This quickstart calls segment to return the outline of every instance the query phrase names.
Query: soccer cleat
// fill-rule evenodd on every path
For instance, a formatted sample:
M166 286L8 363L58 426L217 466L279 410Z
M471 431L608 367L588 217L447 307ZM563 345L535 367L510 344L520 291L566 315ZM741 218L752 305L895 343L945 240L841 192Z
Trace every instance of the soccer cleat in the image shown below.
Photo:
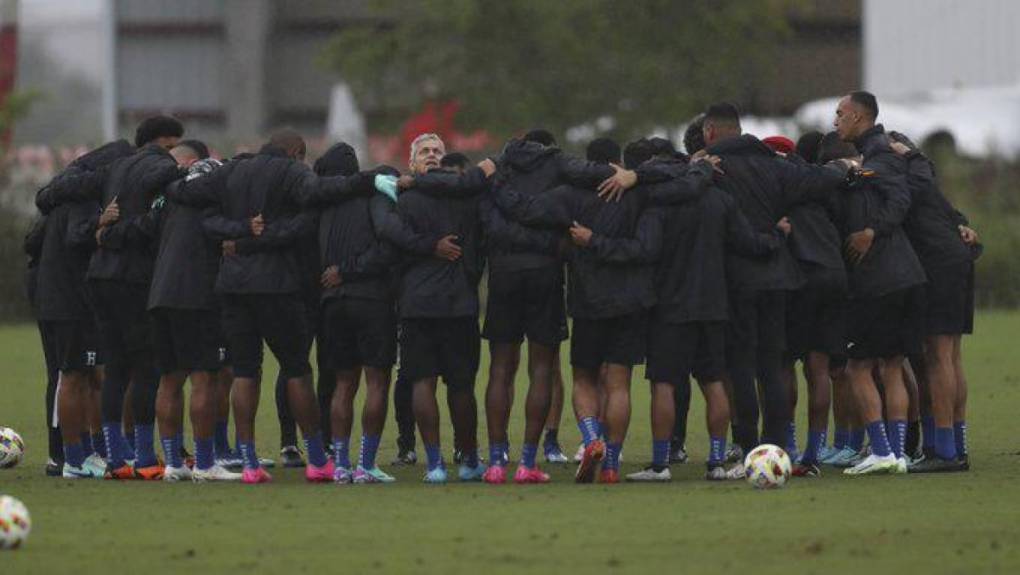
M404 465L409 466L413 466L417 464L418 459L416 453L413 449L406 449L400 448L397 457L390 463L395 466L400 466Z
M732 467L726 471L726 480L742 480L746 479L747 475L747 470L742 462L736 464Z
M240 471L242 468L244 463L238 452L235 450L231 450L226 457L215 458L215 464L231 471Z
M90 471L96 478L102 478L105 474L106 468L107 466L105 461L102 457L95 453L86 458L83 464L83 468Z
M514 475L513 480L515 484L535 484L548 483L550 480L550 476L540 470L537 466L533 468L529 468L523 465L519 465Z
M397 480L376 467L366 469L359 465L356 469L353 476L353 483L358 484L388 483L392 483Z
M463 462L464 458L463 451L459 449L455 449L452 455L452 459L455 464L459 464Z
M159 464L142 468L136 468L135 471L136 478L145 481L157 481L163 479L164 467Z
M964 454L959 457L960 471L969 471L970 467L969 466L969 454Z
M301 452L296 446L290 445L282 448L280 453L281 463L284 468L298 468L303 467L306 465Z
M569 459L563 453L560 446L557 444L551 444L544 447L544 455L547 462L551 464L565 464L569 463Z
M62 472L61 477L67 479L91 479L99 477L102 477L102 475L97 476L90 470L84 467L85 466L75 467L65 462L62 468Z
M180 449L180 453L182 460L184 464L189 470L194 468L195 464L195 459L193 455L188 452L186 448L182 445Z
M487 471L487 467L480 463L472 468L466 465L460 465L458 469L458 477L461 482L467 482L482 481Z
M894 472L897 466L897 458L891 454L884 456L878 456L871 454L859 463L851 467L844 470L844 474L849 475L859 475L882 474Z
M268 483L272 481L272 476L262 468L258 468L245 468L242 473L241 481L245 484L255 484Z
M215 464L207 470L195 469L192 470L192 481L196 483L213 482L234 482L242 480L242 474L229 471L225 468L217 464Z
M129 465L125 463L125 464L115 469L107 468L103 478L110 480L133 480L137 478L133 468Z
M259 462L260 467L265 468L275 468L275 462L273 459L260 457Z
M573 463L580 463L583 458L585 447L582 442L582 444L578 446L578 448L573 458Z
M725 463L742 463L744 459L744 453L740 445L735 444L731 444L728 448L725 454Z
M857 452L849 447L845 447L840 450L828 458L824 463L835 467L844 468L851 467L855 458L857 457Z
M333 475L333 482L339 484L353 484L353 473L349 468L341 467L335 467Z
M447 472L445 468L441 466L428 471L423 478L423 482L427 484L443 484L447 483Z
M187 466L177 467L168 466L164 468L162 477L163 481L170 482L189 481L193 479L192 471Z
M916 464L908 468L909 473L936 473L964 471L965 470L961 461L957 459L951 460L944 459L937 456L931 456Z
M52 459L48 459L45 468L45 472L46 476L53 477L61 477L64 464L63 462L59 462Z
M311 464L305 465L305 480L312 483L318 483L333 482L335 467L333 460L327 460L326 464L321 466L316 466Z
M505 484L507 480L506 467L499 465L490 465L483 474L482 479L485 483L494 485Z
M818 449L817 458L818 463L824 464L829 457L838 452L838 450L834 448L827 445L823 445Z
M688 456L685 445L670 445L669 463L683 464L688 461Z
M602 469L599 475L598 482L602 484L617 484L620 482L618 470L614 469Z
M626 481L631 482L668 482L672 479L669 467L662 466L657 469L653 464L644 469L626 476Z
M822 474L820 468L815 464L808 464L798 463L793 469L791 473L793 477L818 477Z
M585 447L582 457L575 474L575 481L578 483L592 483L595 477L596 469L601 462L605 455L605 443L601 440L595 440Z
M908 461L906 457L901 457L897 458L896 465L890 473L895 474L908 474Z
M705 479L711 481L724 481L730 479L728 476L727 471L722 465L717 464L709 467L706 472Z

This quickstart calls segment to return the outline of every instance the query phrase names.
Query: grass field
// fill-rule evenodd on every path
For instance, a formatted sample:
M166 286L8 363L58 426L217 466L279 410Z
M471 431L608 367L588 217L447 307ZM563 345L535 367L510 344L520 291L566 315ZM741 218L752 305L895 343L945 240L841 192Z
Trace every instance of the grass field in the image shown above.
M965 355L971 384L969 418L972 471L966 474L849 478L827 471L821 479L795 480L783 490L758 493L742 482L711 484L702 480L705 440L700 397L693 401L689 445L694 463L674 467L674 482L668 485L577 486L571 482L572 468L551 468L554 484L543 486L421 485L421 469L393 469L400 482L391 486L306 485L296 470L275 471L276 483L260 486L90 482L71 482L42 476L46 452L42 412L44 380L37 333L33 326L0 326L0 424L20 430L28 445L27 461L14 470L0 471L0 491L21 498L32 512L33 533L25 549L0 554L0 574L125 572L272 573L296 572L407 573L599 572L622 573L1020 573L1020 445L1017 439L1020 395L1019 313L981 313L976 336L967 340ZM625 473L645 463L649 453L648 389L636 376L633 422L625 449ZM271 389L264 388L259 428L263 455L279 448ZM568 451L579 438L568 409L561 434ZM387 463L393 456L394 426L389 421L380 460ZM515 411L512 439L519 446L521 418ZM449 428L444 418L444 450L449 451ZM518 405L525 382L518 380ZM481 398L484 377L476 388Z

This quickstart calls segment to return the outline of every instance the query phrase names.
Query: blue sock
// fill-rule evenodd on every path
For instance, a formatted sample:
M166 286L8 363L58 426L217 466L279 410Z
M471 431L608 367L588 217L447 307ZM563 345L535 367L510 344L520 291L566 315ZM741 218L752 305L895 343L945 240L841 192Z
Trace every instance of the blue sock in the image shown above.
M304 443L308 457L308 462L315 467L321 467L327 464L328 460L325 452L321 435L315 432L311 437L304 437Z
M65 462L72 467L81 467L84 461L85 457L81 443L75 444L71 444L65 443L63 447L65 456Z
M841 428L837 427L834 435L834 439L833 448L838 450L844 448L849 442L850 430L847 428Z
M371 469L375 467L376 456L380 441L380 436L374 436L362 435L361 441L360 464L364 469Z
M521 465L527 468L532 469L536 467L536 460L538 448L537 444L532 444L524 443L522 446L522 450L520 462Z
M892 453L898 458L902 457L905 444L907 425L906 420L895 420L887 422L887 435Z
M724 463L725 459L726 445L727 441L725 436L721 437L710 437L710 447L708 461L709 465L720 465Z
M183 432L180 432L175 435L175 442L179 453L183 453L184 450L183 446L185 445Z
M215 464L214 453L214 438L204 438L206 439L195 438L194 442L195 448L196 467L201 470L208 470Z
M221 421L217 421L214 433L214 449L217 457L229 457L231 450L229 442L228 425L228 420L223 420Z
M103 424L103 431L108 453L108 469L114 470L124 465L126 457L125 448L125 440L122 434L120 422L108 422Z
M940 427L935 429L936 442L935 447L935 452L938 457L947 460L951 460L956 459L957 455L954 429L949 427L943 428Z
M871 449L874 456L883 457L890 455L891 451L888 438L886 432L885 426L882 420L877 420L867 424L867 434L871 442Z
M136 443L136 430L133 426L130 431L124 433L124 437L126 444L133 454L137 452ZM134 457L131 458L134 459Z
M466 451L463 453L463 457L462 461L465 466L471 468L476 468L479 464L478 449L474 449L472 450Z
M108 452L105 439L102 433L98 433L92 434L92 443L94 451L101 457L104 459L108 459Z
M243 463L245 469L258 469L260 465L254 441L248 442L236 442L240 451Z
M865 429L861 428L857 429L854 429L850 432L849 439L847 446L854 451L858 452L863 448L865 437Z
M427 468L429 472L437 468L445 466L442 457L440 444L437 443L432 445L426 444L425 447L427 462Z
M928 450L935 450L937 442L935 421L933 416L929 415L921 416L922 427L923 447Z
M669 462L670 440L652 440L652 465L658 467L663 467L668 466Z
M137 457L136 468L142 468L149 467L157 464L157 459L153 444L154 438L154 425L135 424L135 452Z
M603 465L603 469L607 469L618 470L619 466L619 457L621 448L621 444L615 443L607 443L606 448L606 456Z
M578 427L581 433L583 442L585 446L600 438L601 434L600 426L596 418L588 416L581 419L578 423Z
M790 420L786 427L786 451L792 454L797 452L796 423Z
M506 463L503 457L508 450L508 445L505 443L494 443L489 445L489 453L490 465L495 465L503 467Z
M604 440L606 437L606 426L604 422L600 420L596 420L597 423L598 435L599 438Z
M547 429L544 437L543 444L544 452L547 453L559 447L558 438L558 429Z
M334 437L332 442L334 455L334 463L337 468L350 469L351 466L349 458L349 438L342 438Z
M180 450L175 436L173 437L162 437L160 440L164 453L166 465L177 468L182 467L183 463L181 459Z
M827 432L826 430L818 431L811 431L809 428L807 443L801 460L803 464L818 464L818 453L821 447L825 445Z
M86 458L92 455L94 451L91 438L91 434L88 432L82 432L80 435L83 452Z
M962 457L966 456L968 452L967 447L966 434L967 430L966 421L959 421L954 423L954 431L955 445L957 456Z

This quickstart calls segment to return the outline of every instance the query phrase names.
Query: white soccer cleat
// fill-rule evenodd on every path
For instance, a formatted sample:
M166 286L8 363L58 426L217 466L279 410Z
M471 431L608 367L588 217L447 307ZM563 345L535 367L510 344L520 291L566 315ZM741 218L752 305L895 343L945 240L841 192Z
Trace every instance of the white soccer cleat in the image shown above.
M664 466L661 470L657 471L652 467L650 466L642 470L634 473L627 474L626 479L629 482L668 482L672 480L670 469Z
M843 471L845 475L862 475L892 473L896 470L898 463L897 458L891 454L884 456L878 456L871 454L856 465Z
M178 467L166 466L163 473L163 481L168 482L191 481L193 478L193 472L185 466Z
M212 482L236 482L241 480L242 474L229 471L220 465L214 465L208 469L204 470L196 468L192 471L191 477L193 481L197 483Z
M579 463L583 458L585 447L583 443L579 445L579 446L573 458L574 463Z
M901 457L896 460L896 464L895 468L890 472L896 474L908 474L908 461L906 457Z
M726 480L742 480L746 479L747 475L746 469L743 463L738 463L726 471Z
M86 458L82 467L91 472L95 477L102 478L105 474L107 467L106 462L102 457L95 453Z

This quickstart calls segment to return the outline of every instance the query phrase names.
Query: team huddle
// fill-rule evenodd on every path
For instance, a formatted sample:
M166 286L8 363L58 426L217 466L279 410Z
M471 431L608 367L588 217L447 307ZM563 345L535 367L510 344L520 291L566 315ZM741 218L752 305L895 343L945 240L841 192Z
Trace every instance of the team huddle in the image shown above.
M524 433L512 481L523 484L550 482L537 461L540 446L549 464L567 463L556 434L564 397L559 347L569 339L573 409L583 441L575 458L577 483L619 483L621 450L630 425L632 369L643 363L651 391L652 463L623 480L670 482L670 465L687 461L685 440L693 376L705 399L708 445L706 480L744 479L743 455L762 443L781 446L795 459L794 476L818 476L824 463L854 475L968 470L961 336L972 331L974 263L981 250L977 235L939 190L933 163L907 138L878 124L878 102L869 92L853 92L839 101L832 133L760 139L742 132L738 109L715 103L689 125L681 154L663 138L641 139L623 146L605 137L588 143L585 160L562 153L549 131L535 130L509 141L498 156L472 165L434 134L422 134L411 143L407 175L387 165L363 171L353 147L338 142L308 167L304 139L291 129L278 132L258 151L219 162L172 117L154 116L137 126L134 144L115 140L76 159L35 196L41 216L26 237L29 295L38 322L50 378L47 405L52 473L66 478L270 482L254 438L265 343L280 365L276 394L285 466L303 466L309 482L384 483L395 481L376 462L398 357L394 401L399 432L397 464L416 464L415 425L425 450L427 484L449 481L440 441L439 380L446 385L458 480L506 484L510 457L509 423L522 344L528 342ZM482 339L488 340L491 360L484 398L489 454L480 456L475 390ZM794 421L799 361L807 382L809 430L803 450L798 449ZM350 456L356 394L365 379L358 457ZM185 381L189 380L193 459L183 445ZM481 327L479 286L487 266L487 302ZM827 442L831 408L835 425L833 444ZM318 387L309 358L314 343ZM302 431L304 451L297 448L295 426ZM235 448L227 432L232 411Z

